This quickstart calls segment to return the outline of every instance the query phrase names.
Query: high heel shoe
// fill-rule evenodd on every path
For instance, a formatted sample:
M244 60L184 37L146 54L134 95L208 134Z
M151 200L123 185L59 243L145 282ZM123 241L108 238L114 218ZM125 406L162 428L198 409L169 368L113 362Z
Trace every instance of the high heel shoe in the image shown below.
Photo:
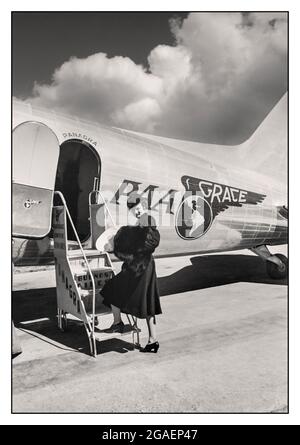
M159 348L159 344L157 341L153 343L148 343L142 350L142 352L152 352L157 353L157 352Z

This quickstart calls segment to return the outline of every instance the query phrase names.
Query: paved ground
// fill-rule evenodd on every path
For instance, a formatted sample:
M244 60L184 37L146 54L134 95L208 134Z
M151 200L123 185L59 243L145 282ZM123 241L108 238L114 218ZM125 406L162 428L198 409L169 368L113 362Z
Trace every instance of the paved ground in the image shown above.
M268 278L262 260L246 251L234 253L201 256L160 259L156 261L162 298L163 315L158 317L158 327L160 346L158 354L143 354L133 349L130 336L119 337L101 342L96 360L88 355L88 345L83 327L74 321L70 322L70 330L66 333L59 332L56 326L55 316L56 312L54 270L15 274L14 283L13 306L15 322L24 352L13 360L13 412L20 412L168 412L189 413L206 412L287 412L287 281L275 281ZM141 323L143 345L147 340L147 332L145 324ZM272 251L286 253L285 245ZM109 316L103 316L104 323L110 323Z

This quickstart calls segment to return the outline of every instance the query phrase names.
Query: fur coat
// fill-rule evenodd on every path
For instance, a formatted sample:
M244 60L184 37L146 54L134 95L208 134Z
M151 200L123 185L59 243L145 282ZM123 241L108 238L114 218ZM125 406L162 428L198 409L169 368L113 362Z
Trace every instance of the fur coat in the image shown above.
M107 307L113 305L120 308L121 312L133 315L139 318L145 318L163 313L162 312L160 302L158 283L156 274L155 265L152 254L159 243L160 237L158 230L152 226L124 226L119 229L114 239L114 252L117 257L124 262L120 272L107 281L101 292L103 298L103 302Z
M114 239L114 253L120 260L124 261L123 267L131 270L136 276L140 276L146 269L151 259L152 254L159 244L160 240L160 235L157 229L153 227L135 226L123 226L118 231Z

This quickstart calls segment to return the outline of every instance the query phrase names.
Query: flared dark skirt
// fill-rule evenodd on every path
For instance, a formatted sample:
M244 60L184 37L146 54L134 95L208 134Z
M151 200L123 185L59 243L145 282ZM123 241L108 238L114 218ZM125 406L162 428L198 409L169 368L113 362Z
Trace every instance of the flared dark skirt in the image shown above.
M101 293L104 298L104 304L108 306L112 304L117 307L123 312L133 315L139 318L145 318L151 316L157 315L162 313L160 303L157 279L154 261L152 257L146 269L138 278L133 271L124 264L121 272L108 281L102 290Z

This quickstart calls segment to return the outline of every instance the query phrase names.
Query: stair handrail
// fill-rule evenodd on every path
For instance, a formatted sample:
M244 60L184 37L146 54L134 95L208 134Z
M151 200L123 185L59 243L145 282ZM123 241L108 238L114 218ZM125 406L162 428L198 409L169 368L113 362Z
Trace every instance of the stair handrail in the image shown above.
M92 196L94 192L95 194L100 196L103 202L105 208L111 220L114 227L118 227L117 226L115 223L111 213L109 209L108 205L103 196L100 190L93 190L89 195L89 204L91 207L91 196ZM98 198L95 199L98 201Z
M92 273L88 262L82 245L75 227L63 194L59 191L54 191L54 194L58 195L63 203L64 206L66 210L67 216L68 217L70 222L78 244L82 254L88 270L88 272L91 278L93 291L92 300L92 315L93 313L92 322L92 331L94 334L95 326L95 300L96 290L94 278Z

